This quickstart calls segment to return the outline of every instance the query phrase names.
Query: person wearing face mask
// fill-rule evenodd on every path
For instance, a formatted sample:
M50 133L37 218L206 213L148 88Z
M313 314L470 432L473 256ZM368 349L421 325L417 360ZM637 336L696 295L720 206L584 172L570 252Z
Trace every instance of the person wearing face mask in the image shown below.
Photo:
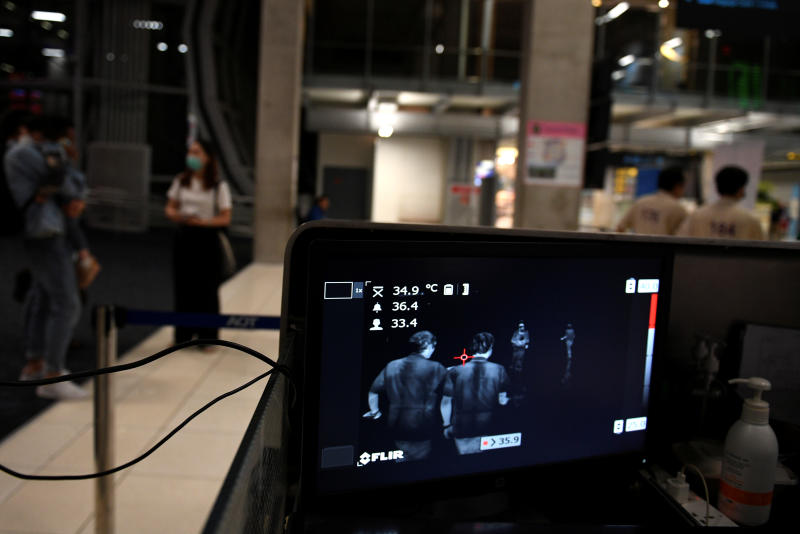
M167 194L168 200L165 210L166 217L178 225L174 248L173 266L175 309L179 312L219 313L219 303L218 290L223 278L225 247L227 240L222 231L231 224L232 200L228 184L219 177L216 155L212 144L205 140L195 140L189 147L186 157L186 168L174 180ZM185 342L195 337L203 339L215 339L219 333L216 328L175 327L175 343Z

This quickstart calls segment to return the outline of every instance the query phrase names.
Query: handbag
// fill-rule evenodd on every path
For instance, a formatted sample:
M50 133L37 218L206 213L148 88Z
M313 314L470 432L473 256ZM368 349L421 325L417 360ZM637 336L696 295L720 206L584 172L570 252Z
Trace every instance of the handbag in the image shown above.
M222 281L226 280L235 274L236 270L236 261L226 229L220 229L217 233L220 252L220 276ZM218 196L219 182L215 185L214 192L214 209L217 210L218 206Z
M225 280L231 277L236 271L236 261L230 241L225 231L219 230L217 233L218 241L220 252L220 275L222 280Z

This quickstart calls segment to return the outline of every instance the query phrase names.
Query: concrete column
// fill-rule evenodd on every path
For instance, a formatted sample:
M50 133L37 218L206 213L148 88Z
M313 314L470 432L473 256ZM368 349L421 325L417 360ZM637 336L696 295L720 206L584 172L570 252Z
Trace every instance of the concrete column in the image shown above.
M515 227L567 230L577 229L581 186L535 185L526 183L527 171L527 125L530 120L586 124L588 115L594 31L594 8L587 0L527 0L525 14L520 103L519 152L515 204Z
M254 228L254 262L282 262L285 245L294 228L294 212L296 201L301 95L301 74L304 32L304 3L296 0L262 0L260 36L258 106L256 142Z

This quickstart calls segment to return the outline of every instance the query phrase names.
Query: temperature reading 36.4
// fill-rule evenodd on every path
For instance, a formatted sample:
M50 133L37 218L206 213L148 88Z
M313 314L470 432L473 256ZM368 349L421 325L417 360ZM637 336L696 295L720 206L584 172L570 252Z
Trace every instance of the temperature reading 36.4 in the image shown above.
M410 302L400 301L392 301L392 311L408 311L410 310L417 311L419 306L417 301Z

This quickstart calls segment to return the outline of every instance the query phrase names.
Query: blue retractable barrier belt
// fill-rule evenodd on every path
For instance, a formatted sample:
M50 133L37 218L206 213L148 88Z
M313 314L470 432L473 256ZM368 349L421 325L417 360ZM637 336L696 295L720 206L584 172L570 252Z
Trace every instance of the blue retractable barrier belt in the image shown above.
M280 328L280 317L249 315L224 315L201 313L191 313L156 311L116 308L115 313L119 326L134 324L143 325L167 325L193 327L252 329L267 329L274 330Z

